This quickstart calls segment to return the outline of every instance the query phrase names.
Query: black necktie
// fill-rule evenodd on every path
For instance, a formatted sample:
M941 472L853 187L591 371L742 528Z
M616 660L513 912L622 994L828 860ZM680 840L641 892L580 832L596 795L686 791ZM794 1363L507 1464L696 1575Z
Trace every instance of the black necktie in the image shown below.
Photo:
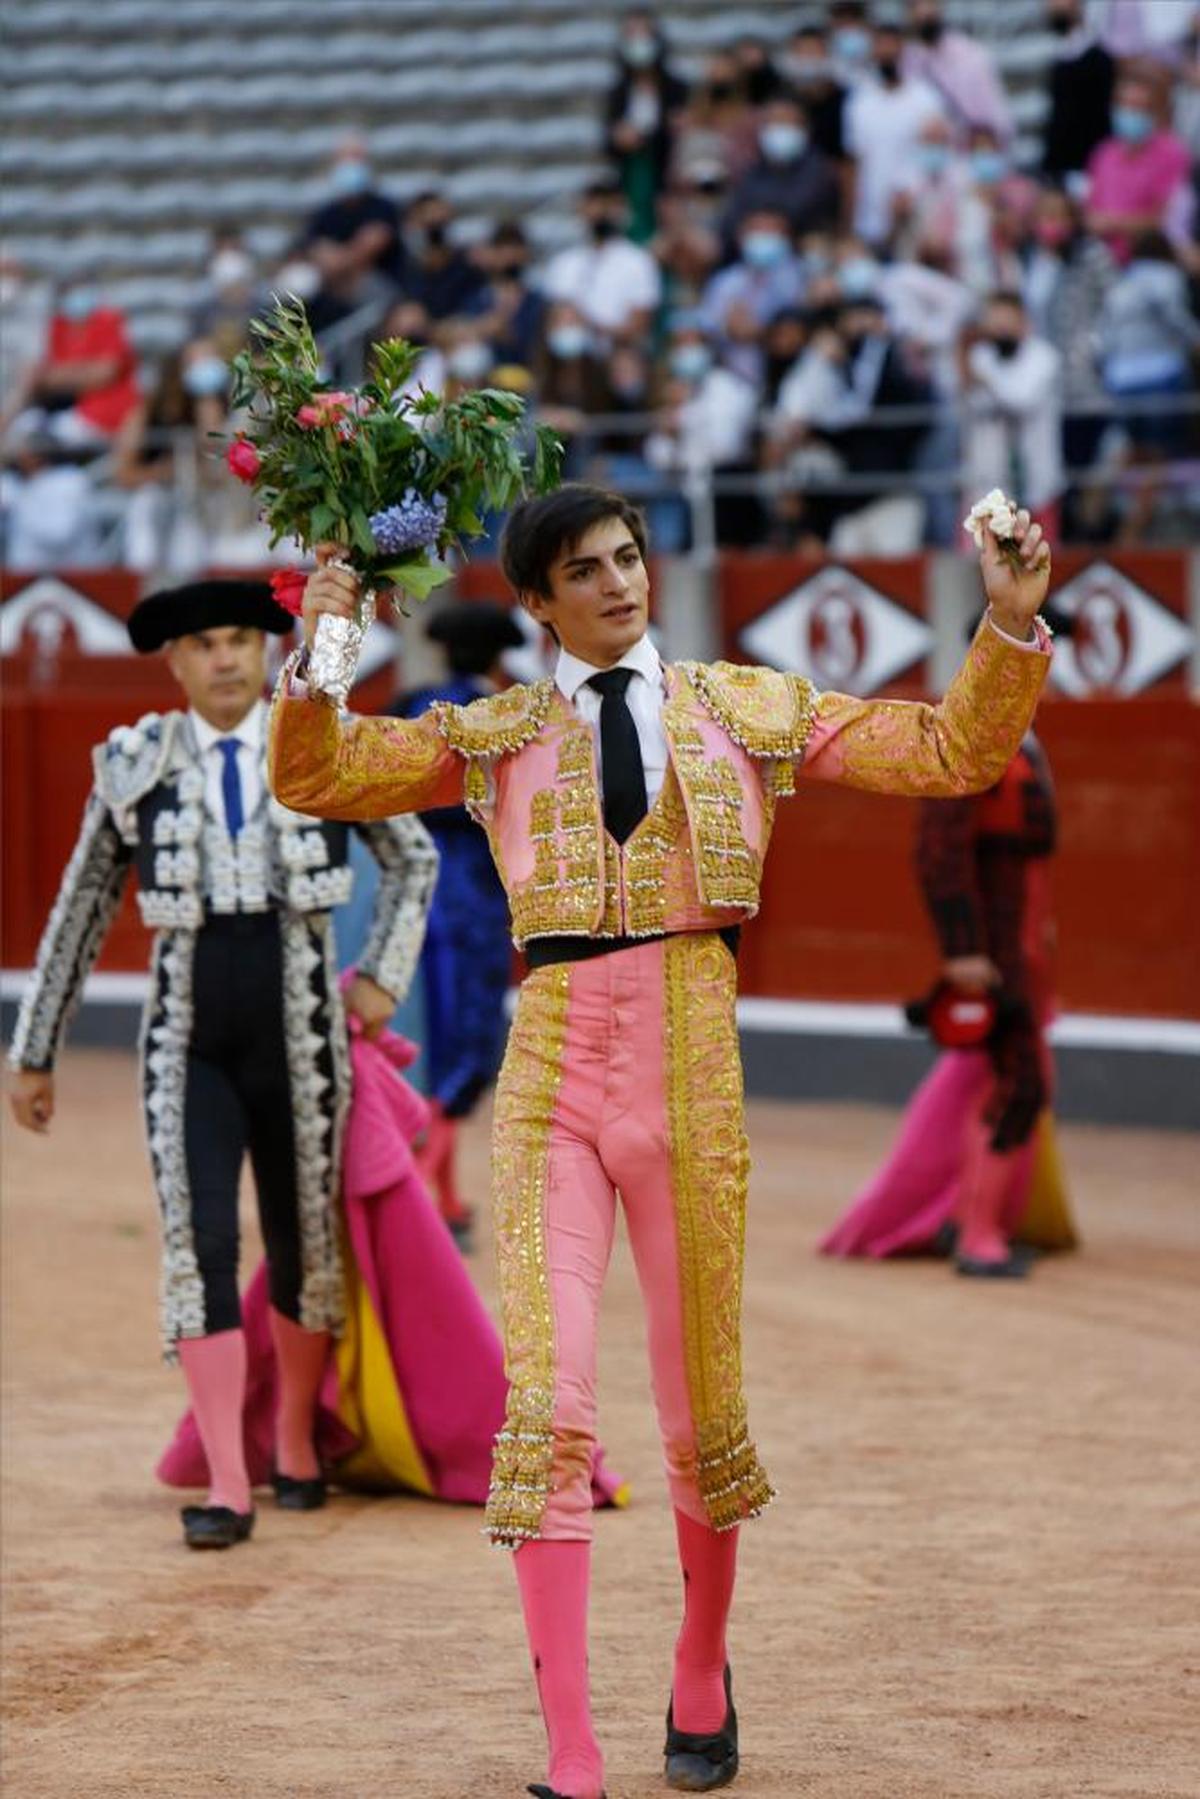
M603 809L606 828L619 844L624 843L649 810L644 768L636 727L626 699L626 690L635 672L627 667L617 667L590 678L588 685L601 695L600 740L603 783Z

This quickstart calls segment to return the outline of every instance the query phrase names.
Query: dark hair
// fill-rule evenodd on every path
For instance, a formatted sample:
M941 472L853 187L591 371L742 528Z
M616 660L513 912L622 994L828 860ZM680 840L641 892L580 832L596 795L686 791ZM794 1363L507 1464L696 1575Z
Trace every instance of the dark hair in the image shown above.
M1013 289L997 289L986 296L984 302L985 307L1001 305L1013 307L1023 312L1025 311L1025 302L1021 293Z
M510 513L501 538L500 555L503 574L516 594L537 593L545 598L551 597L550 569L563 552L573 550L592 527L615 517L627 526L644 561L648 546L646 522L642 511L623 495L585 483L568 483L549 494L520 502Z

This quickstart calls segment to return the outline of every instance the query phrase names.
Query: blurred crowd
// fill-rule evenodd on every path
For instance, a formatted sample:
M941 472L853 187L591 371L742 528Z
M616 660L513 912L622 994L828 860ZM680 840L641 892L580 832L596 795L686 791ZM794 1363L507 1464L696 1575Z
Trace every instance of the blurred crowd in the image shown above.
M997 485L1023 496L1053 541L1173 541L1195 523L1198 456L1200 8L1185 0L1044 0L1053 49L1039 156L1018 162L1012 105L988 48L947 21L941 0L911 0L901 12L862 0L829 0L771 49L748 37L708 56L696 80L684 81L652 10L625 12L603 122L608 171L580 195L578 242L539 262L515 216L473 236L444 193L425 190L398 204L376 178L368 142L348 137L330 161L326 199L302 225L282 262L260 269L238 233L219 233L184 345L148 379L138 369L123 316L82 285L52 295L0 263L7 329L0 364L9 564L86 561L103 537L90 463L120 496L121 561L145 570L262 559L261 528L210 457L172 454L181 432L200 445L229 426L229 362L274 291L298 294L329 345L348 343L364 318L375 337L403 335L424 346L416 380L445 392L492 383L521 393L568 444L568 473L606 479L645 500L658 549L685 550L703 532L723 544L788 546L819 554L896 554L958 543L964 502Z

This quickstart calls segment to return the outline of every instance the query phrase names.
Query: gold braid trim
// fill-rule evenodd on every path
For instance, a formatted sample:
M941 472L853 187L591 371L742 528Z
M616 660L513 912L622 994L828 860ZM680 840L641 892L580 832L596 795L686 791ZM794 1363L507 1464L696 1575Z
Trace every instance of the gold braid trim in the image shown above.
M803 755L816 718L816 690L807 678L760 666L747 666L721 662L711 664L686 662L679 665L708 712L736 743L753 757L788 760Z
M446 701L435 702L429 709L429 715L450 747L465 757L493 757L517 751L537 736L545 722L556 690L553 680L544 679L532 684L518 684L497 694L483 697L464 706Z
M697 1481L711 1527L722 1531L762 1512L775 1495L748 1433L741 1364L741 1301L749 1153L742 1120L742 1080L735 1011L736 969L726 948L715 934L686 934L668 939L664 946L664 1015L668 1121L688 1389L695 1432Z
M484 1532L495 1546L513 1548L540 1535L542 1518L552 1487L554 1453L555 1333L549 1280L544 1210L551 1123L563 1068L569 996L569 965L561 964L533 972L523 984L496 1095L493 1129L493 1213L502 1302L506 1370L510 1381L504 1426L496 1437Z

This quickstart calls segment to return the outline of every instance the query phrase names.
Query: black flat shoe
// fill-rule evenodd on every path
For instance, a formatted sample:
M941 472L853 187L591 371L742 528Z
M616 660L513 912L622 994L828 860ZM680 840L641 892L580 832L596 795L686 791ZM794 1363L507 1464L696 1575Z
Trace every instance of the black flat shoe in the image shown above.
M239 1513L225 1506L188 1506L181 1509L180 1516L183 1524L185 1545L193 1549L225 1549L249 1539L255 1522L255 1512Z
M327 1500L327 1487L323 1476L307 1478L295 1478L277 1471L270 1476L277 1504L281 1509L304 1512L314 1511L323 1507Z
M527 1786L527 1794L534 1795L536 1799L571 1799L570 1795L559 1794L546 1784L535 1784ZM605 1799L603 1793L600 1799Z
M677 1790L699 1792L713 1790L728 1785L738 1773L739 1761L737 1716L733 1705L730 1669L727 1664L724 1673L727 1708L725 1720L719 1732L709 1734L689 1733L677 1730L673 1724L673 1700L669 1703L667 1717L667 1734L664 1753L666 1759L665 1776L668 1787Z
M955 1265L958 1274L968 1278L995 1280L1025 1279L1030 1273L1034 1259L1034 1254L1027 1249L1016 1247L1002 1260L991 1260L961 1255L956 1258Z

